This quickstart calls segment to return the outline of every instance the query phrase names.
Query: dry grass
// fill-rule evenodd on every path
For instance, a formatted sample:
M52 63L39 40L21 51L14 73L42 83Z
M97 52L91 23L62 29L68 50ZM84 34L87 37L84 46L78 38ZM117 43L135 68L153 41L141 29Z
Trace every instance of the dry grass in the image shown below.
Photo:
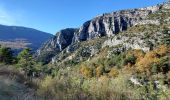
M0 99L3 100L39 100L34 98L37 98L34 96L35 92L34 91L36 90L29 88L27 84L31 82L27 79L28 78L23 75L25 74L21 72L12 66L2 65L0 65Z

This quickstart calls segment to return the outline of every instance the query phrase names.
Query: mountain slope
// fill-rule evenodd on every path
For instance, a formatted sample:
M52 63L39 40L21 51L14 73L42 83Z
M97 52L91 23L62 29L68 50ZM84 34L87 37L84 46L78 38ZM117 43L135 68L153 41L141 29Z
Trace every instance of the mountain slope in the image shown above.
M36 53L37 59L42 59L39 61L48 62L52 60L54 61L52 62L57 62L63 60L63 59L57 60L63 56L63 54L65 59L71 54L72 52L75 56L77 52L86 52L90 56L92 51L98 51L102 48L106 47L107 46L123 50L134 49L141 49L145 51L147 51L151 49L162 41L161 39L163 36L164 31L169 30L169 15L170 3L168 2L166 3L160 4L155 6L137 9L125 10L123 10L111 13L104 14L84 23L80 28L73 31L70 33L74 35L66 38L70 38L69 39L69 42L61 37L62 35L67 33L59 32L55 37L48 41L39 49L37 55ZM66 45L58 41L64 41L67 43ZM91 44L87 43L92 41L98 41ZM65 29L65 31L69 33L69 29ZM62 49L59 48L61 45ZM104 38L100 38L102 37L106 37ZM87 44L85 45L82 44Z
M10 26L0 25L0 44L2 44L2 45L11 47L12 45L12 48L19 48L28 47L26 46L33 48L35 50L46 41L51 37L54 36L48 33L44 32L29 28L23 27L14 26ZM16 45L19 43L21 43L21 45L23 44L23 46L18 46Z
M0 68L0 77L2 86L0 88L3 95L0 95L1 98L9 99L14 96L22 98L23 96L29 99L52 100L61 100L65 99L74 100L97 100L95 99L107 100L170 100L170 27L170 2L160 4L152 7L130 10L125 10L99 16L87 22L79 29L70 28L64 29L59 32L52 38L45 42L35 55L38 60L47 64L43 66L38 62L30 66L24 66L20 69L14 70L4 66L5 70ZM28 71L30 74L24 78L19 77L26 74ZM5 75L16 76L13 80ZM29 83L29 87L25 87L25 83ZM31 90L26 93L25 90ZM107 21L111 19L113 21ZM22 69L23 71L19 73Z

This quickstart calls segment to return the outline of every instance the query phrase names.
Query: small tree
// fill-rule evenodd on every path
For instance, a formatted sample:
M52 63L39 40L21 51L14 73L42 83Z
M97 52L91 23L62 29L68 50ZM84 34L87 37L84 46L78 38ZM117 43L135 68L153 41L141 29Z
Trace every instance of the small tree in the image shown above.
M23 70L24 71L26 75L31 76L32 76L35 68L34 69L35 62L33 58L31 53L31 49L27 48L25 49L19 54L18 54L17 58L18 62L17 66Z
M3 63L8 64L12 64L14 59L12 50L10 49L12 48L1 47L0 45L0 62Z

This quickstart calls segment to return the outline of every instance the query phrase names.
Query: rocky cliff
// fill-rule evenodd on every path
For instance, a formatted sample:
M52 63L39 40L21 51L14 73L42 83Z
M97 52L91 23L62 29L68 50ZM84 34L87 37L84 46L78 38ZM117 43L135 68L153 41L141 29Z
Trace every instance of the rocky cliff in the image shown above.
M61 54L66 47L67 51L71 50L74 51L78 49L80 45L80 42L85 41L92 40L101 37L108 37L105 41L104 43L100 43L103 45L101 47L123 45L127 48L142 49L146 51L150 49L147 44L143 39L146 34L146 32L139 30L137 31L138 35L140 32L140 36L135 35L134 37L125 35L117 34L128 31L129 32L134 33L134 31L132 32L127 30L131 27L138 26L143 26L148 25L149 28L151 24L152 25L158 26L162 24L162 18L154 18L156 17L151 18L149 17L150 15L159 14L161 10L161 12L165 9L164 13L167 13L167 17L163 19L168 21L166 22L169 22L168 17L168 12L170 8L170 2L164 3L155 6L143 8L138 9L124 10L119 11L110 13L106 13L98 16L93 19L86 22L78 29L70 29L72 28L62 30L55 35L57 36L55 36L49 40L38 50L37 57L43 59L41 58L46 59L47 62L50 61L53 56L58 55L61 51ZM157 33L154 37L159 37L160 32L159 32L154 31ZM154 40L150 40L151 43L154 43ZM128 40L129 42L125 44ZM56 58L59 56L55 57Z

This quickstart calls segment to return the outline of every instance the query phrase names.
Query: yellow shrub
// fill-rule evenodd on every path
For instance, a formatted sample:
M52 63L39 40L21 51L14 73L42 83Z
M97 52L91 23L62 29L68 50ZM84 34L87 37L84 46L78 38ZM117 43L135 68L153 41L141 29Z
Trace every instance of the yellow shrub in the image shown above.
M96 76L99 77L103 74L104 70L102 66L100 66L96 68Z
M169 52L170 52L170 48L166 46L163 45L159 47L154 51L157 53L162 56L163 55Z
M107 74L111 77L117 77L119 73L119 72L116 68L112 68L110 72Z
M84 65L82 65L80 71L80 72L83 76L87 78L91 78L92 76L92 69L91 69L88 67Z

